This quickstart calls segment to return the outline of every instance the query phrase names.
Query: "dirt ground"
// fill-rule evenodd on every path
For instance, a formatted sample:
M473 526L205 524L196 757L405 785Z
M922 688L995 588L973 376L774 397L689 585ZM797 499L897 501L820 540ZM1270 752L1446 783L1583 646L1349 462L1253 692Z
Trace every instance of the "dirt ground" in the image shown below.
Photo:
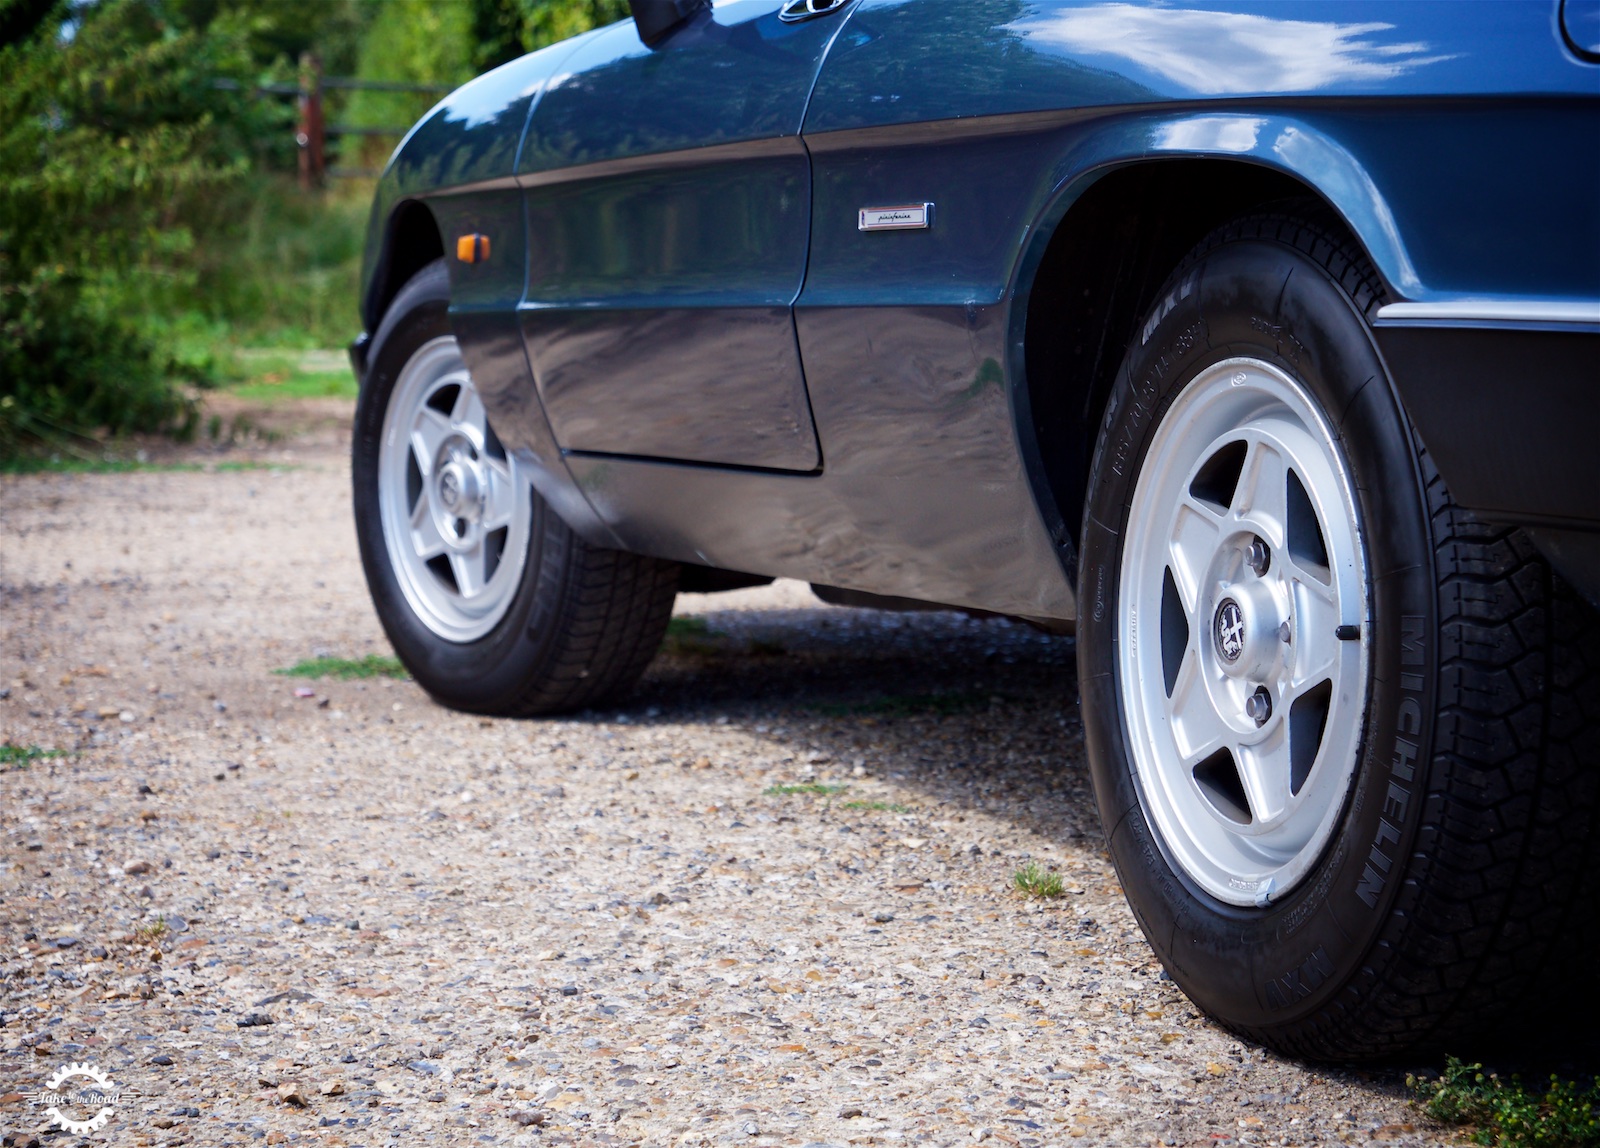
M7 1145L78 1142L53 1128L37 1094L66 1065L88 1063L120 1090L96 1145L773 1144L1425 1144L1449 1139L1407 1102L1402 1073L1302 1066L1244 1044L1203 1019L1164 976L1133 923L1103 849L1085 772L1069 639L949 613L898 615L826 607L799 584L678 600L684 624L624 706L556 721L489 721L439 708L409 681L306 681L273 673L312 656L389 653L365 592L351 527L342 407L330 399L283 439L226 456L193 452L206 470L0 478L0 743L66 752L1 764L0 1138ZM1030 902L1008 887L1028 859L1063 873L1065 896ZM259 467L215 469L217 458L255 460Z

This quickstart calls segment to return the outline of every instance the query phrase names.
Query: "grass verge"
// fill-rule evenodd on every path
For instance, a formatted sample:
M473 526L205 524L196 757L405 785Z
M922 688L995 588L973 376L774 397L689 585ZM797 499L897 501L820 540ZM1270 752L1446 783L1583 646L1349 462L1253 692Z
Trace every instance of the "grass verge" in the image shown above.
M365 679L384 677L404 680L410 677L400 662L392 656L368 655L360 659L318 657L302 661L293 666L273 671L276 675L309 678L334 678L340 680Z
M212 472L219 473L233 473L263 471L275 472L295 469L295 464L242 460L217 463L213 466L191 462L158 463L129 459L108 458L90 459L55 456L15 456L0 461L0 475L27 475L45 473L79 474L182 473Z
M1432 1118L1448 1125L1463 1126L1471 1142L1491 1148L1570 1148L1600 1144L1600 1084L1592 1082L1586 1087L1551 1076L1547 1087L1529 1089L1516 1074L1506 1080L1493 1073L1485 1073L1480 1063L1467 1064L1448 1056L1444 1073L1438 1077L1406 1077L1418 1105Z

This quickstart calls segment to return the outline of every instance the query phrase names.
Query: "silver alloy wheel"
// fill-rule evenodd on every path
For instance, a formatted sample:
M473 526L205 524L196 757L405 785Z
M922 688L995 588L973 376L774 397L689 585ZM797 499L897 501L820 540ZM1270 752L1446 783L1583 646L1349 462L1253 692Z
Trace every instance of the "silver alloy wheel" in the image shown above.
M531 515L531 489L488 425L486 412L453 336L431 339L408 361L389 398L380 445L378 495L384 538L396 579L417 618L439 637L462 644L481 638L501 620L518 590L527 554Z
M1261 906L1280 898L1305 877L1334 833L1356 768L1367 689L1367 587L1360 521L1342 452L1316 404L1289 374L1264 361L1239 357L1210 366L1183 390L1156 428L1133 494L1122 558L1117 664L1137 791L1169 859L1210 895L1228 904Z

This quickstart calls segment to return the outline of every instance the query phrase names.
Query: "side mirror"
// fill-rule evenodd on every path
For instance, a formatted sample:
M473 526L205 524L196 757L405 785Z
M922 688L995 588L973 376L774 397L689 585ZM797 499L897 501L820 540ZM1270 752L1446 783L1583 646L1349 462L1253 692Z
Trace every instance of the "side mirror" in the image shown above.
M710 10L713 0L628 0L641 41L647 46L654 48L666 39L672 31L700 10Z

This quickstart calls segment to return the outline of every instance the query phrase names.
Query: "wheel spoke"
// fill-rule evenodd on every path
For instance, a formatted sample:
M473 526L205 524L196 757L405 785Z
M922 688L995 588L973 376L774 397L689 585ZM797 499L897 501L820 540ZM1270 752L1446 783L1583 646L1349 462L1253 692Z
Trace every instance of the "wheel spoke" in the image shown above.
M1295 569L1289 575L1292 603L1294 638L1293 674L1289 688L1295 693L1333 676L1339 661L1342 644L1335 632L1342 623L1333 588Z
M1168 715L1179 752L1185 765L1189 768L1232 741L1233 733L1217 713L1202 679L1202 662L1192 645L1182 660L1169 703Z
M1259 439L1251 443L1235 493L1232 511L1237 516L1266 527L1267 540L1275 549L1282 547L1287 536L1288 463L1274 444Z
M424 405L419 410L413 424L411 435L412 450L422 478L426 480L430 478L441 448L451 431L450 423L443 415Z
M485 573L486 557L485 550L481 542L466 553L455 553L450 556L450 565L457 584L457 588L463 598L470 599L482 593L486 583Z
M1255 824L1270 823L1282 815L1288 805L1291 795L1291 759L1289 749L1287 722L1279 722L1271 734L1261 742L1239 747L1236 757L1239 776L1249 802Z
M443 553L446 548L444 540L438 529L427 490L425 486L412 511L410 518L410 530L412 545L418 558L425 562Z
M482 512L481 528L486 532L508 524L516 513L516 489L509 466L503 461L490 458L484 458L485 495Z
M1180 502L1168 547L1169 561L1177 588L1190 621L1191 631L1195 630L1201 582L1217 548L1224 522L1216 512L1197 499L1186 497Z

